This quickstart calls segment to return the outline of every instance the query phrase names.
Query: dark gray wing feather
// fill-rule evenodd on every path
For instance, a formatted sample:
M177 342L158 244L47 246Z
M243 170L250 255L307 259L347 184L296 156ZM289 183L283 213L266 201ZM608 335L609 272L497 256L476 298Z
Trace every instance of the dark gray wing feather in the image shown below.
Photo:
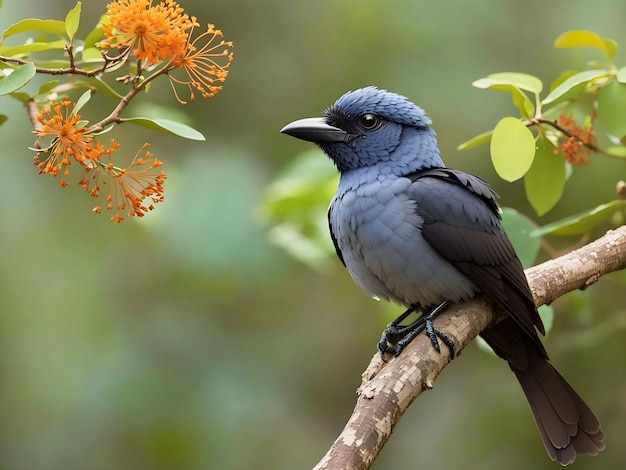
M422 234L429 244L450 263L463 273L485 294L510 315L499 323L483 331L481 335L499 356L505 359L517 377L526 395L544 444L551 458L564 465L573 462L577 453L596 454L606 446L598 418L574 390L549 363L547 354L537 335L535 326L543 333L543 326L534 304L522 266L508 238L502 228L495 194L483 180L470 174L447 169L429 169L412 174L412 194L416 203L416 210L423 219Z
M543 325L534 305L533 299L521 264L508 237L502 229L496 195L483 179L463 172L443 168L418 171L407 176L414 181L411 190L411 197L416 201L416 210L423 220L422 234L431 246L445 259L463 273L484 293L505 310L527 335L535 340L542 352L546 353L537 336L535 327L544 332Z

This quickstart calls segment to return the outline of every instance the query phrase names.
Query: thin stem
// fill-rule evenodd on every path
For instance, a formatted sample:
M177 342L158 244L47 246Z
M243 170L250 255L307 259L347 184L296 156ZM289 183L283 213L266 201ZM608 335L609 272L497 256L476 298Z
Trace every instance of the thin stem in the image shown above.
M39 113L39 108L37 104L34 99L29 99L26 105L27 110L27 114L32 124L35 131L42 129L43 125L38 121L37 117Z
M137 76L132 82L133 86L126 95L121 98L120 102L113 110L110 115L106 117L102 120L90 126L85 132L88 134L102 131L106 126L112 123L122 123L121 114L131 101L139 92L143 91L148 84L160 75L167 73L168 68L164 67L152 74L139 84L138 83Z
M36 67L36 73L52 75L65 75L70 74L79 75L87 77L94 77L104 72L111 64L117 62L103 56L105 63L96 69L92 70L86 70L78 68L73 65L73 56L71 56L70 62L71 66L66 68L52 68ZM0 61L7 63L12 63L22 65L33 62L25 60L11 57L0 56Z
M601 149L594 144L586 142L566 129L559 125L557 121L548 119L541 116L535 116L534 118L524 121L523 124L528 127L532 126L536 126L541 124L545 124L550 126L562 133L568 137L572 137L578 140L582 145L595 152L600 153L610 156L612 156Z
M67 44L66 47L66 51L67 51L70 63L70 68L76 69L75 68L75 62L73 52L73 48L72 44Z

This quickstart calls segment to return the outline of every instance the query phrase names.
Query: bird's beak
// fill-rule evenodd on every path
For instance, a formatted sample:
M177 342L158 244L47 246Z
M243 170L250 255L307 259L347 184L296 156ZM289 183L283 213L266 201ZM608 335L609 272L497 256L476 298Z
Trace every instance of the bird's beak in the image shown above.
M327 124L323 118L305 118L293 122L282 128L280 132L297 138L303 140L316 143L326 143L347 142L351 140L354 136L339 128Z

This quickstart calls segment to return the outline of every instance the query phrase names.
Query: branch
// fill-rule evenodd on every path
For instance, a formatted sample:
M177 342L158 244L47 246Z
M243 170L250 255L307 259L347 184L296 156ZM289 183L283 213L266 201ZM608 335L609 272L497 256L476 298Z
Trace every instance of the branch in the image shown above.
M357 402L353 412L344 429L327 453L314 469L351 470L368 469L384 446L399 420L408 407L424 390L432 388L437 376L450 360L449 351L443 347L441 354L436 352L425 335L420 335L408 345L401 355L385 365L376 354L362 376L362 382L357 392ZM525 271L537 305L548 304L568 292L589 287L605 274L626 268L626 225L609 232L601 238L581 248ZM437 326L453 339L459 352L466 346L482 331L502 319L505 313L495 308L485 297L478 297L467 302L449 308L437 319Z
M584 139L561 126L556 120L552 120L539 116L537 116L532 119L527 120L522 123L528 127L543 124L547 124L563 134L568 137L572 137L579 141L583 146L594 152L600 153L607 156L614 157L614 155L609 154L604 150L600 148L596 145L590 142L588 142Z
M94 77L105 71L113 61L104 57L105 63L101 66L92 70L86 70L75 67L73 56L70 55L71 66L66 68L50 68L36 67L36 73L54 75L79 75L87 77ZM0 62L19 64L17 65L23 65L28 63L32 63L32 61L11 57L0 56Z
M165 74L170 70L168 65L158 70L148 77L139 83L141 69L139 64L138 67L138 74L131 80L132 84L132 88L123 96L118 104L109 116L94 124L89 127L86 132L88 134L102 131L108 125L112 123L118 123L122 122L121 114L135 96L142 91L145 90L149 83L159 76Z

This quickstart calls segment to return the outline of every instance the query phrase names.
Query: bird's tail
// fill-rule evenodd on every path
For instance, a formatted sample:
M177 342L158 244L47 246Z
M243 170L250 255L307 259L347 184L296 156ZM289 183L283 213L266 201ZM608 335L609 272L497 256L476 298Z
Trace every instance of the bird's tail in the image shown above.
M500 357L506 360L516 376L528 400L533 416L546 449L550 457L561 464L566 465L573 462L578 454L596 455L605 448L605 436L601 429L599 420L589 407L560 374L549 362L543 347L520 329L510 317L488 329L481 335Z

